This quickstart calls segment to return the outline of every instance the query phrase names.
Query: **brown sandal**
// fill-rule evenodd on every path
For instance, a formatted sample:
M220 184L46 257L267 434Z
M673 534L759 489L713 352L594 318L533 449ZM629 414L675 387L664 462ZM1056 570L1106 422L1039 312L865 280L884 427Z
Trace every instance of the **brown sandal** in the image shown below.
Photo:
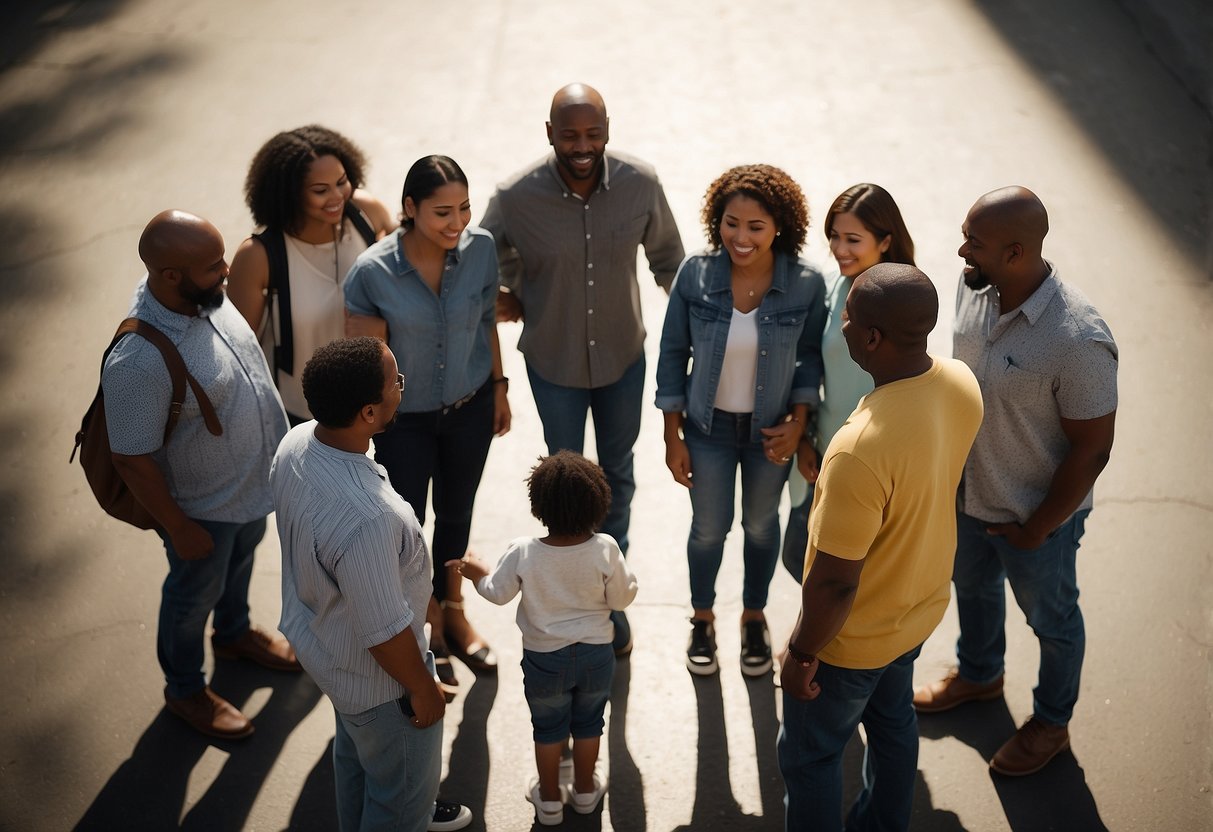
M488 644L478 637L463 647L459 645L458 640L453 637L449 629L444 628L444 635L450 655L460 659L468 668L477 673L497 673L497 659L493 650ZM464 611L464 606L462 602L448 600L439 602L444 610L449 609Z

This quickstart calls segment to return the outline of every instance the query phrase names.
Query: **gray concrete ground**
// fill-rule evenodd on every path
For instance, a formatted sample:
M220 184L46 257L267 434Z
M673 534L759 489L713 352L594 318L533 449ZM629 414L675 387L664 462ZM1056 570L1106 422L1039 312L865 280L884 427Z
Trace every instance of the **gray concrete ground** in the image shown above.
M470 174L475 211L482 209L494 183L544 151L543 122L551 92L574 78L598 85L612 110L612 145L652 161L660 172L689 249L703 244L696 214L703 189L727 165L756 160L782 165L801 181L818 215L838 192L859 180L883 183L897 198L947 308L958 276L958 226L975 196L1000 184L1023 183L1037 190L1052 213L1048 256L1098 304L1120 341L1122 400L1116 453L1100 484L1080 563L1089 650L1070 754L1023 781L992 777L983 762L1029 713L1038 650L1018 611L1010 613L1006 699L924 721L914 829L1210 829L1210 467L1210 167L1208 118L1143 44L1136 26L1119 8L1093 0L777 2L549 3L100 0L91 3L38 0L1 12L0 131L0 374L1 490L0 829L332 829L331 711L309 680L222 664L214 687L256 716L257 735L245 744L207 743L163 711L153 632L164 560L157 540L104 518L67 457L78 419L93 393L99 356L140 273L134 245L145 220L164 207L183 207L214 219L232 251L251 228L240 187L253 150L274 131L317 120L351 134L369 151L371 190L393 203L407 165L425 152L452 154ZM639 646L619 670L603 758L614 782L601 816L570 816L569 829L781 829L782 789L773 751L781 706L770 678L746 683L736 669L737 634L723 625L721 677L694 682L682 667L687 599L684 545L690 506L664 469L658 412L648 409L638 449L632 559L643 587L632 614ZM471 598L471 616L501 653L500 676L476 679L460 667L465 693L447 710L443 792L474 807L478 829L529 829L533 819L521 791L533 765L512 611ZM503 328L515 429L493 447L476 515L473 548L491 558L511 536L533 532L521 480L543 445L512 326ZM271 627L278 617L278 544L271 534L260 550L252 594L255 620ZM924 650L916 675L925 682L949 666L957 624L951 612ZM777 574L769 613L777 635L785 635L798 607L795 582ZM720 583L724 623L739 614L739 542L731 538ZM651 284L644 291L652 361L665 301ZM857 789L858 743L848 757L848 791ZM949 315L931 339L946 354ZM811 254L826 253L815 229Z

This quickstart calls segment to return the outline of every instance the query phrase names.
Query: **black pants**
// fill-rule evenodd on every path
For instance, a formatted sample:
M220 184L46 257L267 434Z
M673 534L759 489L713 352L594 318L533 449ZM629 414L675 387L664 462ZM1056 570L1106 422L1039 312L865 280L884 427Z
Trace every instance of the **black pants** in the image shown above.
M419 413L400 413L390 430L375 437L375 460L387 469L393 487L412 507L423 526L426 519L427 497L432 486L434 519L431 549L434 565L434 594L441 601L447 597L445 561L462 557L468 546L474 501L493 434L494 392L490 380L482 386L471 400L461 406Z

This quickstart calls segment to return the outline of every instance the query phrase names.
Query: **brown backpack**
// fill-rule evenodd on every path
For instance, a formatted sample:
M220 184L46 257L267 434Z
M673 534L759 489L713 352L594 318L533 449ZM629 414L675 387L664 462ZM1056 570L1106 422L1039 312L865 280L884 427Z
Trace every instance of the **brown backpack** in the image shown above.
M161 526L135 497L113 464L105 412L103 389L100 383L95 397L83 418L69 462L73 462L78 449L87 480L99 504L111 516L142 529L157 529ZM185 399L185 387L188 382L200 407L208 431L215 436L222 435L222 427L209 399L197 381L188 371L180 354L169 338L151 324L136 318L126 318L119 327L101 361L102 373L109 354L121 338L130 333L136 333L160 349L172 381L172 401L165 429L163 442L167 444L180 416Z

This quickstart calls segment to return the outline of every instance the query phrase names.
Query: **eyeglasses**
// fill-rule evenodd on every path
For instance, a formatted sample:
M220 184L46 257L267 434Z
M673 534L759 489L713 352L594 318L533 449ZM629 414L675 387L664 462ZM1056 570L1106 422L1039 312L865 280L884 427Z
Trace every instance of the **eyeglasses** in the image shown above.
M399 390L403 392L405 384L405 377L402 373L398 373L396 380L396 385Z

